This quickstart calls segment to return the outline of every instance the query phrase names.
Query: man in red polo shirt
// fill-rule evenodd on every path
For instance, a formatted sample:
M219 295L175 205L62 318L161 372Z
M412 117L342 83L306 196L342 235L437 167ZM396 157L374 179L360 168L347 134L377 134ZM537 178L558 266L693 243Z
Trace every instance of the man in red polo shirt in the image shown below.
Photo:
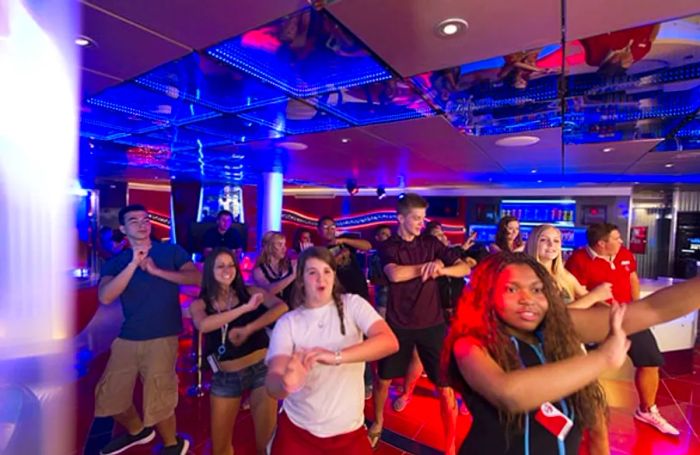
M613 296L617 302L628 303L640 298L639 278L636 272L636 260L630 251L623 247L621 235L618 227L607 222L589 225L587 233L588 246L575 251L566 263L566 268L589 290L605 282L611 283ZM631 346L628 354L636 368L635 385L641 403L634 416L638 420L651 425L663 433L676 435L680 432L661 416L655 404L659 381L659 368L664 362L653 334L648 329L630 336Z

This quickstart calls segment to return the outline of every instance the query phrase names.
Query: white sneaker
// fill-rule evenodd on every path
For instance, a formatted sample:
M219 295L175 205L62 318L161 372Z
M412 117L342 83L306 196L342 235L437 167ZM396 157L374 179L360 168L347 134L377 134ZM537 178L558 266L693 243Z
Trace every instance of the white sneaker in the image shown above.
M665 434L675 435L676 436L680 434L679 430L672 425L660 414L656 405L650 407L648 412L642 412L639 408L635 411L634 418L640 421L648 424L654 427L659 431Z

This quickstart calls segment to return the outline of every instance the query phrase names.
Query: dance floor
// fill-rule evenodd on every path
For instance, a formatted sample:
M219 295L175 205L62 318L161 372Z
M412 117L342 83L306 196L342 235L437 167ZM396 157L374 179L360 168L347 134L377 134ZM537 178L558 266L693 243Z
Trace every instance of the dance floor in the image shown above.
M689 374L673 375L668 372L672 366L664 370L658 397L658 405L663 415L681 431L681 437L665 436L648 426L633 420L636 398L633 384L630 380L605 379L604 383L611 405L610 439L613 454L700 454L700 347L693 352L694 372ZM420 380L413 399L403 413L396 413L387 405L385 429L377 454L438 454L443 446L439 415L439 405L431 386L424 378ZM193 362L190 355L191 343L184 337L181 343L181 356L179 367L181 397L177 412L178 430L192 441L191 454L210 454L208 395L199 398L187 396L187 389L193 382L194 375L189 371ZM109 440L113 425L111 419L92 419L93 389L108 357L105 350L91 360L78 385L79 395L78 453L97 454L100 447ZM255 454L250 411L242 411L236 423L233 444L237 455ZM133 449L130 453L135 455L157 453L159 446L157 439L153 443ZM458 437L463 438L468 432L471 422L470 416L459 416ZM370 399L366 405L366 416L371 420L373 404ZM397 392L392 388L392 396Z

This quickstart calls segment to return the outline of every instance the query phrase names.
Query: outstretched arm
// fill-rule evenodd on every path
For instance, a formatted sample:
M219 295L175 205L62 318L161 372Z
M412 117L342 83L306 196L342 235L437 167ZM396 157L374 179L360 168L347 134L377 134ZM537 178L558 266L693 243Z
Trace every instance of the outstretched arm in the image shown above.
M623 329L628 333L636 333L658 324L672 320L685 315L700 308L700 277L659 290L641 300L629 304L623 323ZM602 341L607 336L609 329L606 323L611 309L604 307L594 307L583 310L571 309L569 312L580 340L585 343Z

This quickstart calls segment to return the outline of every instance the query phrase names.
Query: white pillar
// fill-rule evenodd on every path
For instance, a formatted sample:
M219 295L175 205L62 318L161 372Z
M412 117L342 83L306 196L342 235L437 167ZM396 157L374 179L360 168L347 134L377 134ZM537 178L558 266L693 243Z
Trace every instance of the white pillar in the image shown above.
M283 194L283 172L275 171L261 173L261 180L258 186L258 200L260 205L258 207L258 233L257 237L259 246L265 232L272 230L281 231L281 217Z
M12 388L21 384L36 397L40 413L21 424L35 430L30 436L17 441L16 453L71 453L76 449L71 438L74 431L70 410L74 408L71 391L74 380L71 324L74 307L71 274L75 249L75 224L76 210L69 194L75 178L78 116L78 54L74 41L78 32L78 2L71 0L44 0L38 1L0 0L0 250L3 256L0 274L3 307L0 319L0 385Z

